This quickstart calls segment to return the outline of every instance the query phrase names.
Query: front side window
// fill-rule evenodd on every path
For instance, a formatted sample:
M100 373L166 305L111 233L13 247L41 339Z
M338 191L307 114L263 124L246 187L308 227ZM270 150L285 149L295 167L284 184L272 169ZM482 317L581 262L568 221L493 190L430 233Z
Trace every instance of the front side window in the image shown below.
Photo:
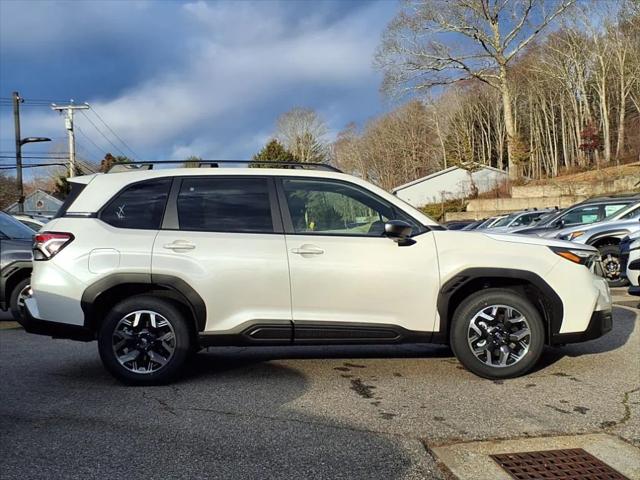
M600 211L601 207L597 205L593 206L588 206L577 208L569 212L561 218L564 220L564 225L574 225L587 224L595 222L600 218Z
M394 219L405 220L413 226L413 234L424 232L424 227L408 216L398 211L390 204L362 189L340 182L310 179L283 179L283 186L288 208L295 233L308 234L332 234L354 236L371 236L378 237L383 235L385 222Z
M180 229L192 231L263 233L270 233L274 231L270 205L267 178L223 178L210 177L206 178L183 178L177 201L177 209Z
M159 229L162 219L172 180L171 178L162 178L133 184L117 195L100 213L100 219L115 227L133 229Z

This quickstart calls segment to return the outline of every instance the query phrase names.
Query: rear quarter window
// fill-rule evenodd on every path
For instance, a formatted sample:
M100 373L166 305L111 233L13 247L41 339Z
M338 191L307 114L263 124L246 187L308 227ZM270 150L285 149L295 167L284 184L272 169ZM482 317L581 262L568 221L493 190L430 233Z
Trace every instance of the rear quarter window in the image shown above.
M58 218L64 216L71 205L78 197L87 185L83 184L70 182L70 191L69 193L56 213L53 218Z
M162 178L137 183L129 186L115 196L100 212L99 219L115 227L133 229L159 229L161 224L172 181L172 178Z

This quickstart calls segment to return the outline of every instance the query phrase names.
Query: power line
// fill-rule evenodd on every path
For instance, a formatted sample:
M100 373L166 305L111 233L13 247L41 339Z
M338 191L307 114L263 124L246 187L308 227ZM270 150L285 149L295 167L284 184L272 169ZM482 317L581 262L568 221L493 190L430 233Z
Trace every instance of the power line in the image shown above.
M89 117L84 111L80 111L80 112L98 132L102 137L118 151L124 156L128 156L124 152L107 137L98 127Z
M36 159L47 160L51 159L54 160L61 159L68 160L68 156L48 156L26 155L22 155L23 160L24 159ZM15 161L15 155L0 155L0 158L9 159L14 159Z
M58 166L66 166L66 163L46 163L44 164L31 164L23 165L22 168L35 168L39 167ZM17 166L10 166L6 167L4 166L0 166L0 170L16 170Z
M135 151L112 129L97 112L91 105L90 107L91 110L112 134L135 156L133 157L139 157Z
M106 154L107 152L103 149L101 148L86 134L84 132L79 126L76 126L76 128L81 135L87 140L102 154Z

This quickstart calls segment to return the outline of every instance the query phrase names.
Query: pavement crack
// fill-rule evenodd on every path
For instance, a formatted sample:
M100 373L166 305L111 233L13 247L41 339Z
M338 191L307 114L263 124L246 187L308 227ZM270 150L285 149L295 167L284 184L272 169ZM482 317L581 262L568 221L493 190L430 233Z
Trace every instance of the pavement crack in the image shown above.
M142 394L143 398L148 399L154 400L155 401L160 405L161 409L175 416L177 416L176 412L173 409L166 401L160 398L156 397L153 396L143 391Z
M636 392L640 391L640 387L624 392L622 401L621 403L624 408L624 413L621 419L616 421L606 421L601 423L601 428L611 429L621 427L630 420L631 416L631 408L629 404L629 400L631 395Z

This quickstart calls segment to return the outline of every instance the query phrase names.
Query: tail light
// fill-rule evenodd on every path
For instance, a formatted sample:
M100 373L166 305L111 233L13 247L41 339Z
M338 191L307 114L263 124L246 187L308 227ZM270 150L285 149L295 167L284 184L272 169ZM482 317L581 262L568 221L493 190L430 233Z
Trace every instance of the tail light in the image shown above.
M45 232L43 233L39 233L34 236L33 253L33 259L39 261L48 260L52 258L66 246L73 241L74 237L71 233L59 232Z

